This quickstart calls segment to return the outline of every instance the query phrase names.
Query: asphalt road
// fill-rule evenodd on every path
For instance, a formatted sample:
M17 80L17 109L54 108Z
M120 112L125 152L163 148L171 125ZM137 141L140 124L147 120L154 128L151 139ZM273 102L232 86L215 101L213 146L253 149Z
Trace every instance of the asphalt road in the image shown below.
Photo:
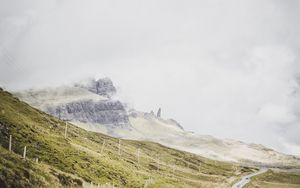
M233 188L243 188L246 184L250 182L251 177L264 173L269 169L261 169L261 170L252 174L247 175L242 177L241 181L238 182L231 187Z

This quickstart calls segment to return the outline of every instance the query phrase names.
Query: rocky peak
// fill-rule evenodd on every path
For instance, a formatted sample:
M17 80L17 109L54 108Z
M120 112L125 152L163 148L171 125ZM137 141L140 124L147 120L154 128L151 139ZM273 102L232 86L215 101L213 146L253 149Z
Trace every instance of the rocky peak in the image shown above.
M150 113L153 117L154 115L154 111L152 110L151 109Z
M161 108L159 108L157 113L157 117L160 118L161 116Z
M105 97L110 98L116 93L116 89L112 82L109 78L104 78L96 80L94 79L90 79L86 81L78 83L75 84L75 87L78 87L86 89L89 91L94 93Z

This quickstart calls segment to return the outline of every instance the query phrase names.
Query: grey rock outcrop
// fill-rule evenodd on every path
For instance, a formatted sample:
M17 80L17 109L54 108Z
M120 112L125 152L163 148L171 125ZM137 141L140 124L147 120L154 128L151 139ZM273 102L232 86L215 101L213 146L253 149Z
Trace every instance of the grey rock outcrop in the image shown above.
M112 82L109 78L101 78L103 79L94 80L96 79L91 79L87 82L83 83L77 83L76 82L75 87L78 87L86 89L89 91L102 96L110 98L116 93L116 89Z
M150 113L153 117L154 115L154 113L152 109Z
M159 108L157 113L157 117L160 118L161 118L161 108Z
M127 113L124 107L120 101L114 101L108 100L100 101L96 102L91 100L86 100L84 101L76 101L64 104L57 106L49 106L46 108L46 112L63 119L74 120L84 123L97 123L105 125L109 125L113 127L126 127L130 126L130 125Z
M131 127L125 105L119 101L111 98L116 91L116 89L109 78L102 79L91 79L77 83L72 86L63 86L38 90L31 90L16 94L30 104L46 112L59 118L75 122L88 123L86 124L97 126L96 124L100 124L103 125L109 129L120 127L125 128Z

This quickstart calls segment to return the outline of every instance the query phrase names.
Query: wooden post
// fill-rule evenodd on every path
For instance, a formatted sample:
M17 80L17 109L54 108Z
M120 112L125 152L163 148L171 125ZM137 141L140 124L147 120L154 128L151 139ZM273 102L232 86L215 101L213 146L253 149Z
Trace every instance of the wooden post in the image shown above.
M66 140L67 137L67 130L68 126L67 121L65 127L65 131L64 136Z
M121 155L121 143L119 142L121 142L119 138L118 150L118 154Z
M93 188L93 183L91 181L91 188Z
M12 135L10 135L9 138L9 151L12 151Z
M38 158L36 158L35 162L38 163Z
M138 147L137 154L137 159L139 165L140 157L140 149Z
M97 188L99 188L100 187L98 182Z
M159 172L160 168L160 163L159 158L157 158L158 170Z
M103 152L105 144L105 140L104 139L101 150L101 155Z
M173 174L172 172L173 179L175 176L175 168L173 164L172 168Z
M25 161L26 157L26 149L27 149L25 145L24 147L23 158Z

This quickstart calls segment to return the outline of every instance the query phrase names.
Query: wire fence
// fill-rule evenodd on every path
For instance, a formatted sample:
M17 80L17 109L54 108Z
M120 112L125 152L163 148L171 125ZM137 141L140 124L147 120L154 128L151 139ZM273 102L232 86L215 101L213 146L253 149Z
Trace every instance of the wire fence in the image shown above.
M108 156L112 154L118 158L112 160L122 160L123 162L130 163L130 167L138 173L145 176L150 176L145 182L145 188L154 182L153 176L159 175L176 181L185 180L183 181L195 182L198 176L212 176L212 174L206 174L200 171L201 165L206 164L204 161L198 161L199 165L188 161L184 159L171 155L167 156L157 154L156 152L142 147L143 146L133 146L122 139L97 137L97 142L89 139L83 136L79 137L79 134L72 131L70 135L68 136L69 131L67 122L65 122L65 129L62 128L62 132L61 136L68 142L71 144L75 144L80 141L72 138L75 134L77 138L85 139L85 145L82 145L83 148L96 152L99 156L99 157ZM22 153L16 152L25 160L30 160L34 162L39 163L39 159L37 155L28 159L27 154L30 150L28 150L28 146L24 146ZM113 182L108 182L102 185L94 182L86 183L85 184L92 188L97 187L101 188L105 187L113 188L117 186L111 183ZM9 151L13 152L14 148L12 146L13 138L11 134L9 137L8 147ZM42 116L51 124L56 124L52 120L45 116ZM174 161L165 161L170 158Z

